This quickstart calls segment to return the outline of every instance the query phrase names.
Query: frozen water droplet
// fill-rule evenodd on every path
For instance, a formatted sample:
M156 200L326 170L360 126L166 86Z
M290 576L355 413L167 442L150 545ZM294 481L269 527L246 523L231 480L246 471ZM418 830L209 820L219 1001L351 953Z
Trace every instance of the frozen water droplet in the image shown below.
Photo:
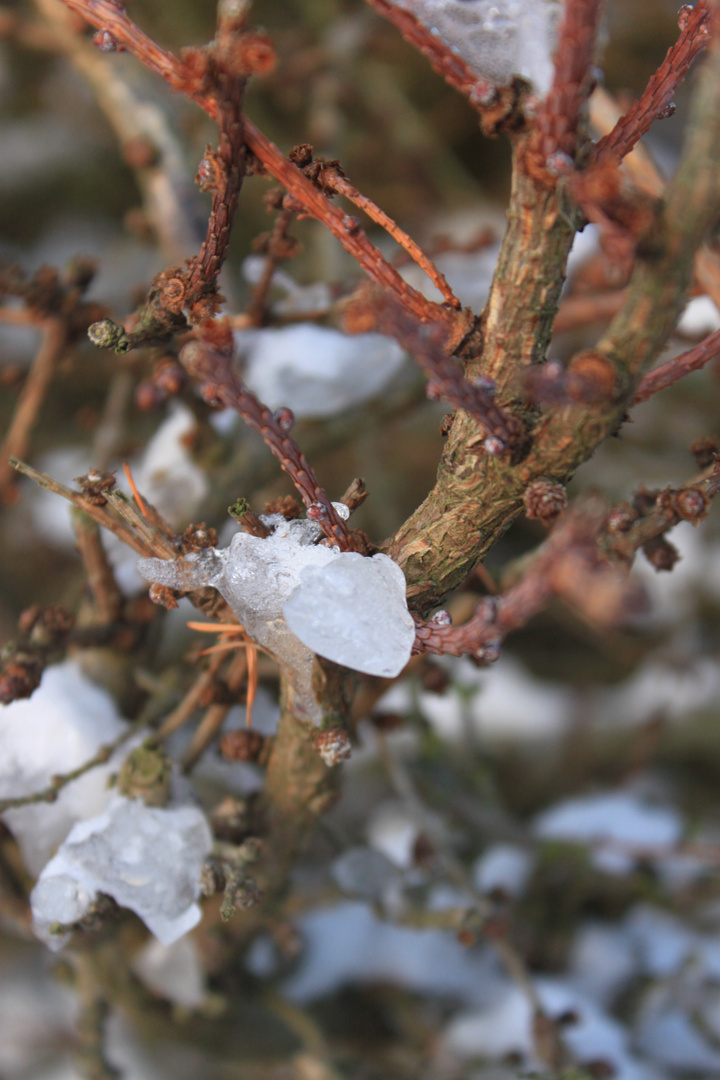
M348 507L345 503L339 502L333 502L332 505L336 512L338 516L343 520L347 520L350 515L350 511Z

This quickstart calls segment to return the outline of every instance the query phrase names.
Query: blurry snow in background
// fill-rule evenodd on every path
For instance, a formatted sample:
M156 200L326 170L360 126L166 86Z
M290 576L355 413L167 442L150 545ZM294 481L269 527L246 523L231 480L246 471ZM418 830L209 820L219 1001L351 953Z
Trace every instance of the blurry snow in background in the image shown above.
M404 358L403 350L393 339L374 333L351 336L330 328L308 324L298 324L284 328L237 332L235 336L240 352L245 358L245 383L270 408L289 407L298 419L328 417L379 395L400 368Z

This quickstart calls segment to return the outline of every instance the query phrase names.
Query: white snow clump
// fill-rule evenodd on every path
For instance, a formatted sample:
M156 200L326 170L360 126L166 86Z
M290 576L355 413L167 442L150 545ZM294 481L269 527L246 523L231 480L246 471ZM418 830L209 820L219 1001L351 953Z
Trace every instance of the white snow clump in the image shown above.
M113 741L123 732L125 726L110 695L87 678L73 659L47 667L43 674L40 685L28 699L18 700L0 707L0 798L12 798L30 795L47 787L54 775L71 771L92 758L101 746ZM8 811L1 816L19 844L25 865L32 874L37 875L76 822L100 813L108 802L107 782L109 773L118 767L113 758L107 764L94 768L61 789L55 802L31 804Z
M296 324L285 328L244 331L235 335L239 349L245 356L245 383L271 410L287 405L298 418L327 417L374 397L381 391L400 368L404 357L403 349L391 338L375 333L348 335L334 329L308 324Z
M238 532L226 550L213 549L175 561L144 559L137 563L141 574L149 580L184 591L208 585L215 587L229 604L252 639L271 652L294 673L298 705L316 723L320 717L311 686L313 653L369 675L396 676L408 661L414 639L414 624L406 603L404 574L385 554L368 558L315 543L323 533L317 523L307 520L286 521L279 513L261 518L274 531L265 539ZM345 504L334 503L335 508L342 517L349 515Z
M395 0L396 6L407 9L448 45L480 76L496 84L505 85L511 82L514 76L521 76L530 82L541 97L548 93L553 77L553 57L557 25L562 6L555 0Z
M149 807L143 801L116 795L103 814L75 825L55 856L44 868L30 898L36 934L54 951L62 947L69 935L52 932L53 924L72 924L86 914L99 893L111 896L119 905L135 912L163 945L171 945L195 926L202 916L198 903L202 865L211 848L212 834L203 811L192 805Z

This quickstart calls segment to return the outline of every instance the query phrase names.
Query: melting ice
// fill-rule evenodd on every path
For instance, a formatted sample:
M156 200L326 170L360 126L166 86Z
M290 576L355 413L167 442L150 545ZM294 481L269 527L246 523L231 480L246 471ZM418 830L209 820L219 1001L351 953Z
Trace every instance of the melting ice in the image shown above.
M228 549L209 551L174 562L155 559L140 560L139 571L149 580L184 591L209 585L218 589L253 640L273 653L293 673L299 706L315 723L321 718L310 686L314 653L369 675L396 676L408 661L414 638L414 623L407 607L403 572L385 554L367 558L316 543L323 533L315 521L287 521L278 514L262 519L274 530L268 538L260 538L241 532L234 536ZM348 512L343 503L335 503L336 511L346 518Z

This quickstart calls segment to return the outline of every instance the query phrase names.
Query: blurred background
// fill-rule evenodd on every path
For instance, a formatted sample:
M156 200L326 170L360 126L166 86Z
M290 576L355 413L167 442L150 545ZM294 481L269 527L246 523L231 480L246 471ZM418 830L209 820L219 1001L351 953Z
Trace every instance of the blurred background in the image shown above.
M138 936L131 969L166 1011L144 1022L121 989L108 1026L107 1059L128 1078L236 1077L311 1080L402 1078L502 1080L532 1074L640 1080L720 1075L720 523L713 509L697 529L683 523L670 536L682 557L671 573L658 573L640 555L634 572L648 590L649 611L618 631L599 630L559 603L510 638L491 669L452 659L419 659L391 686L366 678L358 691L356 749L344 771L342 800L324 819L300 867L287 910L246 948L235 949L230 929L197 932L168 949ZM47 3L0 6L0 260L30 274L45 264L63 269L80 256L98 261L87 296L121 320L136 308L154 274L198 249L210 201L192 184L197 164L215 133L207 118L124 55L96 56L86 67L70 61ZM284 151L309 141L431 252L463 301L479 312L487 293L509 194L509 145L480 135L473 111L362 0L254 0L253 15L278 47L277 69L250 86L247 113ZM361 272L320 225L293 223L300 250L274 277L268 330L238 330L238 346L260 394L296 408L298 440L334 499L359 475L371 492L356 521L378 544L406 518L432 486L442 445L443 404L428 402L414 367L376 344L294 387L269 334L320 324L336 338L310 338L310 352L338 350L339 301ZM204 520L226 541L232 531L225 507L241 495L258 511L291 489L260 441L225 413L213 413L187 389L163 397L156 375L165 358L147 349L119 358L81 341L63 355L39 414L26 458L64 484L92 469L131 463L137 484L178 528ZM7 884L18 865L12 830L0 836L0 1079L67 1080L81 1074L73 1052L77 997L66 962L32 940ZM698 469L689 448L698 438L719 438L717 371L711 366L633 410L630 422L579 471L570 494L595 489L614 502L691 478ZM83 610L85 582L67 503L24 482L6 489L0 519L0 639L13 639L19 615L33 603ZM193 612L185 604L153 622L134 657L87 649L67 660L111 693L121 717L133 721L160 678L179 694L198 640L184 625ZM603 85L622 102L638 94L677 34L677 11L664 0L630 4L608 3ZM228 314L241 316L251 302L265 233L274 221L264 202L268 181L252 176L245 181L223 286ZM132 0L129 13L153 38L175 51L213 35L216 6L209 0ZM7 429L38 345L38 329L0 318L0 430ZM507 566L542 541L543 530L523 518L449 606L460 620ZM210 809L225 795L248 799L263 781L258 766L224 762L213 745L194 773L196 789ZM622 285L588 226L571 256L568 297ZM693 77L678 93L675 115L658 123L647 144L660 171L670 176L680 153ZM676 353L720 326L720 316L707 297L690 302L671 347ZM277 679L270 663L262 669L254 724L270 734L277 717ZM563 359L601 334L603 322L558 333L550 354ZM109 544L119 583L128 596L144 596L132 553ZM227 731L245 722L240 705L227 715ZM552 1024L550 1034L531 1018L539 1009ZM404 273L420 288L421 276L398 259ZM466 915L489 911L484 929Z

